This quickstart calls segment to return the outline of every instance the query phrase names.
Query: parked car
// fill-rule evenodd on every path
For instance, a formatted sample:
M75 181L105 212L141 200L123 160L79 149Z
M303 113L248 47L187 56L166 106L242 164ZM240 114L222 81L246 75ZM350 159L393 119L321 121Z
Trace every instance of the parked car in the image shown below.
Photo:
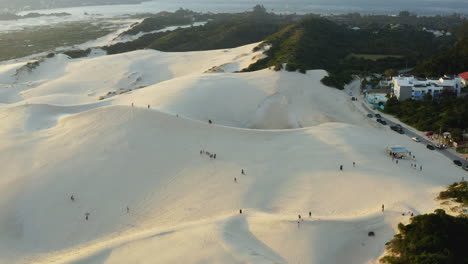
M371 114L367 114L367 117L372 118L374 116Z
M431 136L435 133L433 131L429 131L424 134L427 136Z
M380 123L383 121L379 118L377 118L376 121Z
M426 147L431 150L434 150L435 148L433 145L429 144L427 144Z
M401 129L397 130L398 133L403 134L405 133L403 129Z
M416 142L420 142L420 139L417 137L412 137L411 139Z
M375 117L379 118L383 117L379 114L375 114Z
M462 167L464 170L468 171L468 165L466 165Z
M383 125L387 125L387 122L384 120L382 120L381 123Z
M458 166L462 166L462 162L459 160L453 160L453 163Z

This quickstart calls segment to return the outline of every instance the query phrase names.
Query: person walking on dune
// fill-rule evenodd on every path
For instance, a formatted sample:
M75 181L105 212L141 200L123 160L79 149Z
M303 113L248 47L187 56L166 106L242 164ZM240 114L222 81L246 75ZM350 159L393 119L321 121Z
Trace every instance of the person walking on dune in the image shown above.
M311 211L309 211L309 217L311 217Z
M384 204L382 204L382 212L384 212Z
M243 175L245 175L244 170L242 168L241 173Z
M343 169L343 165L340 165L340 171L344 170Z
M73 193L70 198L73 203L75 200Z
M420 165L420 171L422 171L422 165Z
M88 221L90 213L88 212L86 212L85 215L85 220Z

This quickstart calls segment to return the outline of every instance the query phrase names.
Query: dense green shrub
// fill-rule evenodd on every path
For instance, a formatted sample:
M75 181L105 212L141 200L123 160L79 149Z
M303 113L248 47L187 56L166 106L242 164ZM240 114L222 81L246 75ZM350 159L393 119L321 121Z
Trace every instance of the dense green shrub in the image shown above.
M400 233L395 235L393 239L386 245L391 254L382 258L380 262L392 264L463 264L468 263L468 255L466 251L468 243L468 218L464 217L454 217L446 214L444 210L438 209L432 214L420 215L411 219L411 223L407 225L399 224L398 227Z

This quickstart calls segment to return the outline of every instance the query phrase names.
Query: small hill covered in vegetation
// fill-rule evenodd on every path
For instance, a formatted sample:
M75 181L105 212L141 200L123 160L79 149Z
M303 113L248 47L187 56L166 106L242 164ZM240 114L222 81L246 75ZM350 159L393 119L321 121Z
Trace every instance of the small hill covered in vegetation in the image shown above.
M103 48L110 54L115 54L139 49L148 48L164 51L194 51L231 48L262 41L272 34L280 30L292 20L294 16L283 16L267 13L262 6L256 6L252 12L248 12L233 14L213 14L209 15L197 14L188 14L196 17L197 20L212 19L206 25L197 27L183 28L168 32L162 32L145 35L131 42L119 43ZM141 31L145 32L149 32L155 29L160 29L159 24L152 19L146 19L143 23L135 27L125 34L135 34ZM156 20L164 20L164 26L181 24L180 19L167 19L167 17L181 17L174 14L174 16L167 16L163 19L158 17ZM186 13L191 11L183 10Z
M325 84L339 88L343 88L344 84L351 80L351 74L356 74L370 72L383 72L389 68L401 68L410 63L415 63L420 59L428 56L452 44L454 40L449 38L436 39L433 34L410 27L391 28L388 24L377 30L354 30L343 24L338 24L326 18L308 17L289 26L267 38L264 42L273 46L266 53L268 57L250 66L246 71L251 71L273 66L277 69L281 68L283 63L287 63L286 70L292 71L297 70L303 72L310 69L324 69L332 74L323 80ZM370 59L365 56L351 56L354 54L374 54L379 59ZM408 39L413 39L409 43Z

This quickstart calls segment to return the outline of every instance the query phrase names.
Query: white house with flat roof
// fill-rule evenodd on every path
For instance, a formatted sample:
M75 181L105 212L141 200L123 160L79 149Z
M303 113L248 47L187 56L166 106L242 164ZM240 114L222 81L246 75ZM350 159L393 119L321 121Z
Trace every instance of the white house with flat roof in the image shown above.
M461 77L452 77L446 76L439 78L419 78L412 76L397 76L392 78L392 93L396 96L399 101L410 99L418 100L423 99L424 95L428 94L432 95L433 99L439 99L442 93L449 93L459 97L463 86Z

